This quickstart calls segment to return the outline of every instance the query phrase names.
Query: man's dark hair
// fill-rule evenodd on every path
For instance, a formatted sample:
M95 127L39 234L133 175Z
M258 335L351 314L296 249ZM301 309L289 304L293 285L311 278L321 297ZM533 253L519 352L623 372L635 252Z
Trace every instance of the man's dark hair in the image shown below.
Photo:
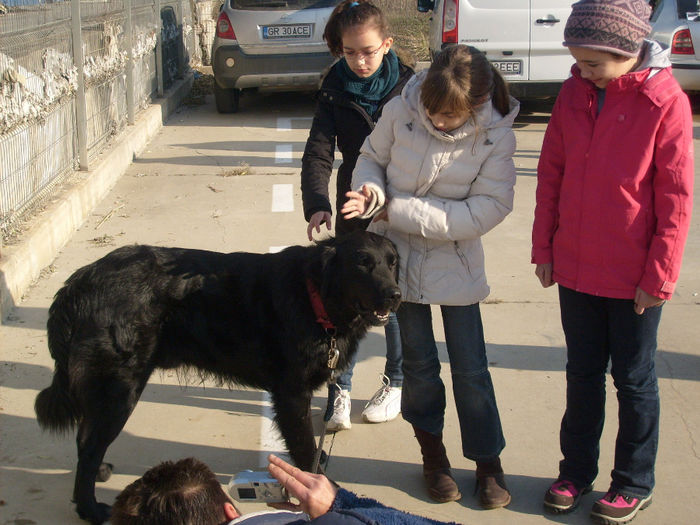
M230 501L221 486L215 475L207 465L194 458L186 458L176 462L166 461L149 469L143 476L126 487L117 497L112 509L110 522L114 525L216 525L226 522L223 504Z

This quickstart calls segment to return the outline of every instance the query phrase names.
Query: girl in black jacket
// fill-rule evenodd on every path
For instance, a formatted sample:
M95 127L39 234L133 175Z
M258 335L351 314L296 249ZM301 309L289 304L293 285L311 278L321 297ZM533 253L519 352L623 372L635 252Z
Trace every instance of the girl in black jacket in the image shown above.
M391 48L393 41L389 34L387 21L381 10L368 1L355 1L345 0L334 9L324 30L324 38L332 54L341 58L331 67L322 84L310 133L302 159L301 186L305 218L308 222L307 233L309 240L313 240L313 232L320 233L323 223L330 232L332 212L329 196L329 188L336 143L342 155L342 162L337 172L336 193L336 210L340 209L350 188L352 174L361 146L381 115L383 106L393 97L399 94L406 82L413 74L412 68L404 63ZM364 421L379 422L392 420L399 414L402 382L400 338L396 316L392 315L386 329L387 357L382 386L372 398L363 411ZM335 411L329 423L329 430L350 429L350 399L351 379L355 362L337 379L340 391L335 400ZM365 228L368 221L338 219L335 224L335 235L341 235L358 228Z

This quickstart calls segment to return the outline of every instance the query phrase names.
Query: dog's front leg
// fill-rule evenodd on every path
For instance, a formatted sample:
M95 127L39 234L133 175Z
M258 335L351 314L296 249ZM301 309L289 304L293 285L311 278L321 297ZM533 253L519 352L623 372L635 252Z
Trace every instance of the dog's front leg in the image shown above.
M272 392L272 398L275 410L275 420L282 435L292 458L296 465L303 470L309 471L312 466L316 448L311 418L310 405L312 392L288 392Z

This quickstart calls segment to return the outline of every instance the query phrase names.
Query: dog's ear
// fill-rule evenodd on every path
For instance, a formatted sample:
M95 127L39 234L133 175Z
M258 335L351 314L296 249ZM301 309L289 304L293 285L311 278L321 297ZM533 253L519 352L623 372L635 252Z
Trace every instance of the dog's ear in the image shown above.
M337 249L335 245L335 238L333 241L323 246L320 256L320 268L319 268L321 280L320 293L323 298L327 297L334 273L334 269L337 253Z
M317 242L314 248L314 255L308 262L305 270L306 276L311 278L317 284L322 297L325 297L327 293L337 251L336 244L336 239L331 237Z

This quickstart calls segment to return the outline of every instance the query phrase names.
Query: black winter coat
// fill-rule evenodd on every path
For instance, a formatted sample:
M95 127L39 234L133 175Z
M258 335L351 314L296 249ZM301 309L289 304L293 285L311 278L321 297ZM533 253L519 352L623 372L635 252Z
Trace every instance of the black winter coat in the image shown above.
M374 114L370 115L343 90L343 83L337 72L338 64L334 65L325 77L317 97L317 103L314 117L302 160L301 187L305 219L309 221L312 215L319 211L332 212L329 196L329 183L333 166L336 141L342 156L342 161L337 174L336 211L341 208L346 199L345 193L350 191L351 178L362 145L366 137L370 134L381 115L384 105L393 97L400 94L406 82L414 73L413 69L399 61L399 81L385 98L381 100ZM336 218L336 234L367 226L367 221L354 220L348 221L341 218Z

